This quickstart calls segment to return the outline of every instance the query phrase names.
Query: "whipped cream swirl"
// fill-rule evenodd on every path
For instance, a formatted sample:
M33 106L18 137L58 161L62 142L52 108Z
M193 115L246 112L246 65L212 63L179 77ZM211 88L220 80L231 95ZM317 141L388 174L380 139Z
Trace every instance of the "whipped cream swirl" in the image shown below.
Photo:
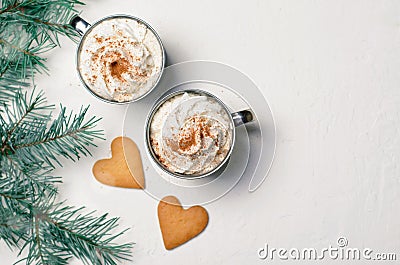
M80 54L78 58L78 65L82 78L92 91L103 98L120 102L129 101L140 97L146 93L154 86L158 79L161 71L163 58L162 49L157 38L151 30L145 25L133 19L119 18L112 18L104 21L97 25L87 33L83 41Z
M153 150L158 159L166 168L172 172L189 175L197 175L204 174L211 171L217 167L223 162L230 150L232 143L232 127L230 115L218 101L211 97L206 95L193 92L188 92L176 95L162 104L154 115L150 127L150 139Z

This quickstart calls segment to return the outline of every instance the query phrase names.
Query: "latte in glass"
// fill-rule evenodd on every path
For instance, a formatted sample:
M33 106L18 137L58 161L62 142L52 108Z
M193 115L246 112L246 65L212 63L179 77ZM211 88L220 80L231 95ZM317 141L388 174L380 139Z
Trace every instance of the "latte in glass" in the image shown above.
M172 173L176 173L184 175L202 175L212 171L221 165L226 159L231 149L233 138L233 124L231 115L227 110L225 106L215 98L206 94L189 91L183 93L179 93L168 99L158 106L150 122L149 138L151 147L155 156L163 167Z
M142 22L133 18L125 17L112 17L102 21L89 29L83 38L78 55L78 69L81 77L85 84L93 93L102 98L110 101L121 102L127 102L140 98L148 93L157 83L162 71L163 65L163 49L158 38L152 30Z

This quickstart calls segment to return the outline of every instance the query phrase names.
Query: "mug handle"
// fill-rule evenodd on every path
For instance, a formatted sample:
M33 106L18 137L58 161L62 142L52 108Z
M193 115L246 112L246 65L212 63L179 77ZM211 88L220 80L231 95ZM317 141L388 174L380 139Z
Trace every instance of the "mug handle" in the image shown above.
M254 120L254 115L252 111L248 109L249 110L242 110L231 114L235 127L237 127Z
M91 25L86 21L77 15L71 19L71 20L69 24L81 35L84 35L85 33Z

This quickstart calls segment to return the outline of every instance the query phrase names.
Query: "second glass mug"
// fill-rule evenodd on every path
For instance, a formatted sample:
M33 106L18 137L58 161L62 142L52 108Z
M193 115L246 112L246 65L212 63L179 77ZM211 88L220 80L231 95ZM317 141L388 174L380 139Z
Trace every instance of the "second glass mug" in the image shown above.
M174 177L186 179L196 179L203 178L209 176L213 174L226 165L233 151L236 138L235 128L237 127L253 121L255 119L255 115L251 109L246 109L234 112L232 112L224 102L219 98L213 94L209 92L199 89L187 89L169 93L154 104L149 113L146 120L145 125L145 142L148 155L150 156L152 160L158 167L160 169L166 173ZM171 171L162 164L157 157L152 147L150 133L151 135L151 124L154 116L158 110L164 103L177 96L185 94L186 93L192 93L197 94L200 96L205 96L212 99L218 103L223 109L229 118L230 128L232 136L232 141L228 152L223 160L215 167L211 170L207 172L198 174L183 174Z

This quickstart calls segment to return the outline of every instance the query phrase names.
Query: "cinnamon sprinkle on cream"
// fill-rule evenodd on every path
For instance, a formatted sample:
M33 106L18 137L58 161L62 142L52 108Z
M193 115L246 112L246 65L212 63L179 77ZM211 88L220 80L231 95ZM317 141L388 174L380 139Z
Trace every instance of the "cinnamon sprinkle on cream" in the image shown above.
M110 64L110 70L111 76L112 76L121 80L122 81L123 81L122 74L127 72L129 69L129 63L125 58L121 58L115 61Z

